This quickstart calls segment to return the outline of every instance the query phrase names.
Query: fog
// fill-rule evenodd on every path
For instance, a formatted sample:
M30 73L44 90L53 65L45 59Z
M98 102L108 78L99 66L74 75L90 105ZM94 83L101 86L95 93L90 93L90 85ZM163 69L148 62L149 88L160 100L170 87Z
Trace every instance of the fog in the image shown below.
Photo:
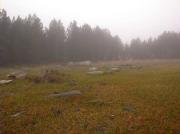
M103 28L107 28L111 31L113 35L118 34L124 42L129 42L133 38L140 37L142 40L151 37L155 37L160 34L164 31L172 31L179 32L180 28L180 0L97 0L88 0L90 1L84 0L1 0L1 8L4 8L11 17L20 15L22 17L35 13L41 20L46 27L53 18L60 19L62 20L63 24L67 27L72 20L76 20L79 25L86 23L90 24L92 26L98 25Z

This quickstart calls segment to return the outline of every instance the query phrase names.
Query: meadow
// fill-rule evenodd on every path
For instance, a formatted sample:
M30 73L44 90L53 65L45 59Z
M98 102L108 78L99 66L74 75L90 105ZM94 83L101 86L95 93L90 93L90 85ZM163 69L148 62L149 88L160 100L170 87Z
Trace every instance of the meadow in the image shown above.
M11 83L3 85L0 85L0 134L133 134L176 134L180 133L180 60L156 60L152 61L105 62L94 63L90 66L76 65L43 65L21 66L1 68L0 71L0 79L6 79L9 73L18 70L22 70L26 72L27 76L20 79L16 79ZM82 95L72 96L51 97L50 94L64 93L62 92L73 91L80 91ZM90 67L94 67L104 72L101 74L88 74ZM53 72L49 79L43 79L44 70L50 70ZM117 70L111 71L113 67L119 68Z

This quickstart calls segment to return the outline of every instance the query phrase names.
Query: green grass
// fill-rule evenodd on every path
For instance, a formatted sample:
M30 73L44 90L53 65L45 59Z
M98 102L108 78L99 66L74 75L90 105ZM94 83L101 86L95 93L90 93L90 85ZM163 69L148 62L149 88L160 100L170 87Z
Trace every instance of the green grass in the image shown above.
M28 75L34 74L39 75L43 68L54 68L60 72L67 74L68 76L63 82L49 83L45 82L39 83L34 83L25 79L17 80L8 85L0 85L0 134L11 134L15 133L20 134L56 134L54 133L63 134L116 134L120 133L125 134L155 134L159 133L176 134L180 133L180 61L176 60L174 61L140 61L134 62L131 64L142 66L142 69L123 69L117 72L111 74L95 75L87 75L88 67L76 66L72 67L48 65L49 66L38 66L31 68L29 68ZM80 90L83 94L82 96L58 98L50 98L48 95L55 92L60 92L69 91L71 90ZM10 69L0 69L0 78L4 78ZM106 69L110 67L110 63L104 64L95 64L100 68ZM19 116L13 117L11 116L19 112L23 112ZM118 65L122 63L117 62L112 64ZM76 84L71 83L72 79Z

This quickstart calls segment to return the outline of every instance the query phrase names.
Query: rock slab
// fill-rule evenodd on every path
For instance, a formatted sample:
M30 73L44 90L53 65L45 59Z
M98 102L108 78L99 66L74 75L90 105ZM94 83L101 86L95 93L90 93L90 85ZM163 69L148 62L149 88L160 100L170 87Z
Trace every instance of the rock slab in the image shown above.
M0 80L0 85L8 84L12 82L14 80Z
M48 96L53 97L60 97L73 96L79 96L83 94L78 90L74 90L72 91L71 91L60 93L51 94Z

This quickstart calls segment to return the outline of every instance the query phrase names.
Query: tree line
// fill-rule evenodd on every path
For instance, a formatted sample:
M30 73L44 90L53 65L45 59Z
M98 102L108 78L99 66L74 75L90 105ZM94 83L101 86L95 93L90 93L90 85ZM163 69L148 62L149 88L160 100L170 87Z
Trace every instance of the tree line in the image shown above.
M81 61L87 60L94 61L107 60L130 59L141 59L164 58L180 58L180 34L173 32L165 32L161 35L154 39L150 39L146 41L142 41L139 39L133 39L130 44L124 44L118 36L113 36L109 30L100 28L98 25L93 29L90 25L86 24L79 26L76 21L70 23L66 30L61 21L62 20L56 20L54 19L50 22L49 27L44 27L39 17L35 15L29 15L25 18L17 17L18 18L13 17L12 19L8 16L5 10L1 10L0 13L0 65L17 64L45 63L56 62Z

